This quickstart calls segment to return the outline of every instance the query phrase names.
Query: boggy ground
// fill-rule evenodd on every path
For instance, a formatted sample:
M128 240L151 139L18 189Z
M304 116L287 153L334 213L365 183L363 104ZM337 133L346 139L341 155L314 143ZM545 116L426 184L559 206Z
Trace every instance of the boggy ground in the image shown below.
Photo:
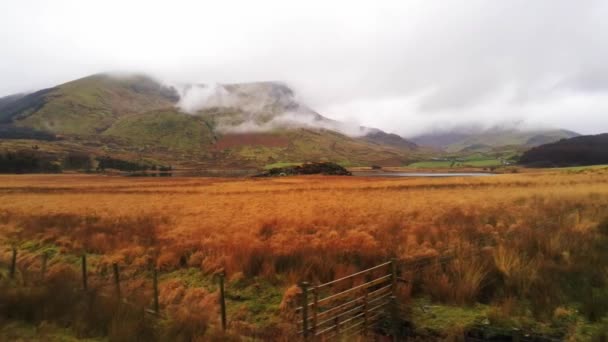
M608 294L608 171L600 169L501 175L491 177L434 179L394 179L315 176L269 179L174 178L127 178L87 175L26 175L0 176L0 229L3 265L10 259L10 245L18 246L21 279L39 270L41 253L50 254L47 276L51 282L66 282L68 269L77 275L80 254L87 252L92 287L111 289L111 263L120 263L123 294L149 306L151 295L150 270L154 264L160 269L160 305L171 321L184 324L164 324L162 333L140 329L142 336L192 339L217 337L217 288L214 275L222 269L227 273L228 315L232 337L255 336L265 339L287 339L292 325L285 323L296 291L291 286L303 278L313 282L324 282L392 258L409 259L453 249L461 258L446 267L436 267L416 276L415 285L403 290L405 300L422 301L436 313L417 313L419 305L411 305L412 320L420 331L429 331L436 336L456 336L469 326L479 323L541 331L576 340L592 339L606 332ZM108 329L90 329L85 323L74 327L80 336L109 335L113 340L134 329L118 329L109 317ZM14 315L20 300L7 315L7 306L0 305L4 319L53 320L42 314ZM32 293L4 291L4 296L25 298ZM3 286L15 286L15 282L4 280ZM7 278L4 265L0 276Z

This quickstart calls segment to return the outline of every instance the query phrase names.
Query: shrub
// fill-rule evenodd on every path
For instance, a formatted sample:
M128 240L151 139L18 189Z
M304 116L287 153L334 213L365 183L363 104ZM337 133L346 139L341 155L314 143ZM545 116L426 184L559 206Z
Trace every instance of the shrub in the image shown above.
M209 327L208 320L209 322L208 311L204 309L193 310L188 307L179 307L172 315L170 320L166 323L163 335L163 340L170 341L181 341L185 342L194 341L205 341L204 337Z
M524 296L528 294L531 287L538 281L540 264L537 259L524 256L520 250L514 247L506 247L501 245L494 249L493 253L495 266L502 275L508 292L519 295Z
M155 318L148 317L141 308L135 308L128 305L119 305L113 314L107 335L111 341L153 341L158 339L154 321L151 321Z

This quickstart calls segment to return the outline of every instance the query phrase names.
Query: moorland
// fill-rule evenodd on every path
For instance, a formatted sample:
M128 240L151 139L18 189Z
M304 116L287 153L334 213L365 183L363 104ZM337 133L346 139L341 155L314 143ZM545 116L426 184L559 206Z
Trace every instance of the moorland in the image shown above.
M455 262L420 272L409 286L405 286L401 297L418 334L451 339L475 324L530 331L572 340L594 340L606 333L608 305L608 168L580 168L551 170L484 177L428 179L391 179L372 177L305 176L257 179L125 177L80 174L0 175L0 228L2 272L0 319L25 321L35 327L53 324L80 337L126 340L144 339L197 340L256 338L287 341L293 332L293 304L299 290L294 285L302 280L319 283L335 279L393 258L406 261L417 257L439 255L449 249L458 256ZM167 316L159 323L100 302L84 301L67 288L78 288L81 254L87 254L91 288L99 292L111 290L112 264L120 264L122 295L147 308L151 305L150 269L159 269L160 308ZM217 273L225 271L229 328L227 334L219 331ZM9 280L6 266L11 257L11 246L18 250L16 279ZM42 254L49 256L44 283L33 281L40 271Z

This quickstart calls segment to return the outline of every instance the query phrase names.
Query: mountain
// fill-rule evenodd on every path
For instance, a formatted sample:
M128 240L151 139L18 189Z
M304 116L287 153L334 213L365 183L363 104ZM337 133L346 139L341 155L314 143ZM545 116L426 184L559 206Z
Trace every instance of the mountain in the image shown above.
M524 153L519 160L521 164L532 166L573 166L603 164L608 164L608 133L604 134L581 136L561 140L556 142L535 147Z
M569 138L579 136L575 132L559 129L535 130L527 130L515 128L509 128L496 127L488 129L473 128L467 129L440 130L416 136L410 139L415 143L424 146L428 146L445 150L447 152L462 152L471 151L481 148L485 150L489 148L499 148L509 146L528 148L551 142L557 141L564 138Z
M396 134L387 133L378 129L369 129L368 133L364 135L364 139L371 142L381 145L386 145L395 147L400 148L411 149L415 149L418 147L417 144L402 137Z
M28 94L15 94L11 95L3 97L0 98L0 111L4 110L2 109L6 107L15 102L23 97L27 95Z
M100 74L87 77L58 86L27 95L9 104L6 108L0 109L0 118L4 123L12 121L16 125L61 134L94 134L102 132L108 128L118 119L127 115L170 107L178 100L177 94L171 89L162 86L151 78L141 75L133 75L118 77L105 74Z
M129 74L123 75L97 74L32 93L0 98L0 149L13 150L33 145L49 154L55 154L59 163L68 154L74 152L92 156L110 156L127 160L137 160L148 163L171 164L185 167L208 168L222 167L241 168L260 167L271 164L313 161L330 161L348 165L402 165L410 159L416 145L398 136L375 129L355 127L324 117L299 101L293 90L280 82L262 82L215 85L191 84L167 86L146 75Z

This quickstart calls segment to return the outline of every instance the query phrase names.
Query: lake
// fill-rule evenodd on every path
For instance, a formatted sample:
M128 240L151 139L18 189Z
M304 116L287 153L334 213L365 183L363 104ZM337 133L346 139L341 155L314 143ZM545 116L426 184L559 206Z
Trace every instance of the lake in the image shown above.
M372 177L467 177L490 176L496 175L492 173L474 172L442 173L430 172L353 172L353 176Z

